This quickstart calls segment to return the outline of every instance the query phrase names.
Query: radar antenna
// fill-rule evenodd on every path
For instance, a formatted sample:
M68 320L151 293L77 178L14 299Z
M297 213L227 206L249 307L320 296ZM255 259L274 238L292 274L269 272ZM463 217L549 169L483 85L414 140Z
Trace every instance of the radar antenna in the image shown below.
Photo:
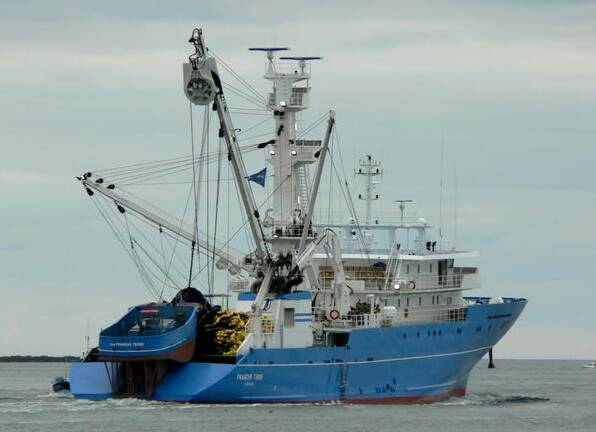
M288 47L252 47L247 49L250 51L258 51L265 52L267 53L267 57L270 63L272 63L274 59L275 55L275 52L282 51L287 51L291 49Z
M393 201L399 203L400 214L400 223L403 227L404 225L404 214L406 207L406 203L410 203L414 201L410 199L404 199L400 200L395 200Z
M304 74L305 69L306 65L306 61L317 60L322 60L323 58L324 57L316 56L284 56L279 58L281 59L279 60L294 60L298 61L299 66L301 70L301 73Z

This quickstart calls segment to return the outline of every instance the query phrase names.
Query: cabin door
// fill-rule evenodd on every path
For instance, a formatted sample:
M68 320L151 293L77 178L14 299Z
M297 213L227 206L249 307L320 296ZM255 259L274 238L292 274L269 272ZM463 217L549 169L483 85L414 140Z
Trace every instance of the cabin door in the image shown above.
M446 284L447 276L447 260L439 260L438 263L438 282L440 286L444 286Z

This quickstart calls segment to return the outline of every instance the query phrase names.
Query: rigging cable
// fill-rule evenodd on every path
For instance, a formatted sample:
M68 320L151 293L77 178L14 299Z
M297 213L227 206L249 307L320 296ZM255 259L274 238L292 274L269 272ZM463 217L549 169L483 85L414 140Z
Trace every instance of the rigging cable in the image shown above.
M219 207L221 170L221 164L222 160L221 153L220 151L220 156L218 162L216 190L215 213L214 225L213 242L213 246L211 276L211 283L209 284L210 290L209 292L212 296L214 292L214 285L215 263L216 257L215 250L216 252L217 231L218 223ZM219 146L221 150L223 144L223 138L220 137L219 142Z
M240 75L220 57L214 52L211 49L210 52L223 67L235 78L249 90L259 99L265 101L265 97L260 93L247 81Z
M136 226L136 224L131 223L132 228L134 228L141 237L153 248L157 254L161 255L164 262L163 266L159 269L163 273L165 273L164 269L167 267L166 261L165 252L163 252L163 244L162 240L163 236L163 231L159 226L160 232L160 238L161 252L153 243L143 232L141 229ZM173 262L170 270L174 270L178 274L182 281L184 281L186 277L186 271L181 271ZM138 215L133 212L126 212L130 215L142 223L146 223L146 219L142 218L142 216ZM178 259L178 263L180 263L185 270L186 267L186 262L180 258L180 256L176 253L176 258ZM135 240L138 245L138 240L135 239ZM180 283L175 285L181 285ZM160 297L161 299L161 292Z
M193 239L191 245L191 252L188 281L188 287L190 287L192 276L196 241L198 234L198 199L197 195L196 172L194 137L193 112L192 102L189 102L189 108L190 126L192 161L193 159L192 170L192 184L194 200L194 204L193 208L194 212L193 225Z
M115 224L108 215L108 210L102 208L100 204L104 201L100 199L101 200L92 200L94 205L109 227L118 241L122 246L127 255L130 257L133 263L137 269L141 277L142 282L150 293L152 293L150 286L147 283L143 276L142 270L140 269L136 260L134 256L127 245L127 243L123 236L118 230L115 225Z
M244 219L243 223L237 228L231 236L229 236L227 240L224 244L220 245L219 249L229 247L230 242L235 239L242 229L245 228L248 223L248 219L244 216L244 212L240 212L240 214ZM256 209L259 210L264 206L275 192L283 185L283 181L266 197ZM248 235L247 230L244 230L246 237L247 244L250 250L254 249L254 243L252 243L252 237ZM235 183L236 189L235 187L238 202L240 202L240 198L238 188ZM193 278L193 280L198 276L198 272ZM205 267L198 271L200 273Z
M370 251L366 244L364 237L363 231L358 218L349 188L348 182L346 177L344 175L344 179L345 191L341 184L341 180L334 159L333 154L331 151L330 154L331 164L335 173L341 188L344 199L353 218L358 232L358 238L367 260L368 264L371 269L373 268L372 261L370 255ZM338 136L334 134L334 140L339 140ZM341 151L339 149L337 153L341 155ZM338 143L337 147L340 148L341 147Z

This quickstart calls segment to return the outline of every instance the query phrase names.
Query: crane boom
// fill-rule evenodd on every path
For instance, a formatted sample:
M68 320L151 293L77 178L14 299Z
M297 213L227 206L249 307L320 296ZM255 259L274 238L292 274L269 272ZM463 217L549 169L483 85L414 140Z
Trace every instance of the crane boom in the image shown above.
M138 214L149 221L191 242L193 242L208 253L217 256L232 271L241 269L251 273L255 270L253 267L243 263L241 256L236 256L230 253L228 245L220 246L215 246L205 238L200 237L199 234L195 237L191 231L185 229L182 223L175 224L171 222L172 216L168 215L161 211L150 209L119 193L85 177L80 180L84 187L91 189L112 200L116 203Z

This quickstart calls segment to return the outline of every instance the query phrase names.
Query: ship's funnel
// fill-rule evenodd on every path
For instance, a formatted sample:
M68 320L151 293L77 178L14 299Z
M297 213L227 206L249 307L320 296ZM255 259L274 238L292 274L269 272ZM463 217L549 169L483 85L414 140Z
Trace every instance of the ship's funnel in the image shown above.
M194 105L206 105L213 101L219 89L215 81L219 82L216 63L214 58L210 57L196 63L196 70L191 63L183 63L183 89L186 96Z

